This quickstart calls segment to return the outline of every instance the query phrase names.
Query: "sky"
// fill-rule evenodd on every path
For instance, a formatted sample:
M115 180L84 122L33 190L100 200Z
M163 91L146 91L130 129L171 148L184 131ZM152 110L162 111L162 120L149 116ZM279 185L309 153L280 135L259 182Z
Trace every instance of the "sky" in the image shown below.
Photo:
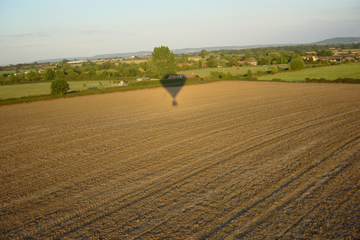
M51 0L0 0L0 66L12 64L33 62L40 60L61 58L72 59L78 57L91 57L95 55L144 51L150 51L159 46L167 46L171 49L194 48L225 46L241 46L263 44L305 44L336 37L360 37L360 0L304 0L300 1L284 0L183 0L179 1L165 0L66 0L59 1Z

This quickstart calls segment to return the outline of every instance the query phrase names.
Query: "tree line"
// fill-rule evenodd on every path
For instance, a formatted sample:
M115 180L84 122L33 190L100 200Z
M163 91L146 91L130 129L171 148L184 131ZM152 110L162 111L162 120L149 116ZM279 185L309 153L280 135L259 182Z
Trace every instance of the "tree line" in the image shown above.
M219 66L226 67L238 67L251 65L250 61L255 61L257 65L265 65L288 64L290 70L296 70L304 68L306 64L328 64L325 62L315 62L311 59L305 61L302 57L311 53L317 56L333 56L334 52L330 49L336 49L340 52L347 52L347 49L360 49L360 43L353 43L349 44L309 45L283 46L273 47L264 47L248 49L231 49L215 50L211 51L203 50L197 53L181 54L174 54L165 46L155 47L151 59L145 59L141 62L137 63L120 61L116 62L106 61L108 62L98 63L88 60L80 64L70 64L65 59L56 63L56 66L44 65L35 62L29 65L21 64L15 65L16 73L8 74L0 74L0 84L13 84L25 82L30 82L51 81L57 78L68 80L94 79L119 79L119 77L139 77L162 78L169 74L174 74L178 71L197 69L205 67L210 68L214 68ZM28 67L41 67L47 66L46 70L40 73L32 69L26 73L19 71ZM197 57L197 59L191 58L192 57Z

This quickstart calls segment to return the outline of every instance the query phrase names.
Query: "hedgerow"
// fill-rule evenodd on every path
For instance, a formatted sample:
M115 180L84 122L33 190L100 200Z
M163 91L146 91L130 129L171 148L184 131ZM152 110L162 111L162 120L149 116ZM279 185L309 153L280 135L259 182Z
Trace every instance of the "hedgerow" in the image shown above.
M338 78L334 80L328 80L324 78L320 78L320 79L315 78L309 79L311 78L307 78L306 77L305 82L310 83L341 83L356 84L360 84L360 79L348 78Z

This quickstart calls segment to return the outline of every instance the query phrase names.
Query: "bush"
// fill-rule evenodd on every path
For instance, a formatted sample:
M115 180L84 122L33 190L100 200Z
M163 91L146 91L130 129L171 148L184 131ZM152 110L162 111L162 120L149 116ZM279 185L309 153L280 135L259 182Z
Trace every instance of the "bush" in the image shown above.
M211 77L209 78L214 79L231 80L235 80L244 79L244 76L235 75L235 76L233 75L229 72L225 73L223 72L211 71L210 73Z
M294 58L290 61L289 66L290 70L302 70L305 66L305 64L302 58L301 57L298 57Z
M253 78L253 74L251 70L249 68L247 72L247 77L252 78Z
M278 68L275 66L271 66L271 70L272 74L274 74L278 73Z
M222 77L221 73L220 73L216 71L211 71L210 74L212 77L217 78L222 78Z
M66 80L58 78L52 81L50 89L51 89L51 94L54 95L62 95L68 91L69 89L69 85Z
M356 84L360 84L360 79L348 78L338 78L335 80L328 80L324 78L320 78L320 79L315 78L309 79L311 78L307 78L306 77L305 82L316 83L343 83Z

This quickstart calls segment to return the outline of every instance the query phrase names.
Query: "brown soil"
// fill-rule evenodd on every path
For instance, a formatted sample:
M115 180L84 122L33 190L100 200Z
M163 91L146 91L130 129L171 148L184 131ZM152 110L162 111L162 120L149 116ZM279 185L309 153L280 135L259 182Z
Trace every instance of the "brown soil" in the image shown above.
M208 239L260 238L279 239L354 239L360 237L360 86L339 84L266 83L250 82L221 82L183 87L176 98L177 106L172 106L172 96L163 88L73 98L0 107L0 178L0 238L71 239Z

